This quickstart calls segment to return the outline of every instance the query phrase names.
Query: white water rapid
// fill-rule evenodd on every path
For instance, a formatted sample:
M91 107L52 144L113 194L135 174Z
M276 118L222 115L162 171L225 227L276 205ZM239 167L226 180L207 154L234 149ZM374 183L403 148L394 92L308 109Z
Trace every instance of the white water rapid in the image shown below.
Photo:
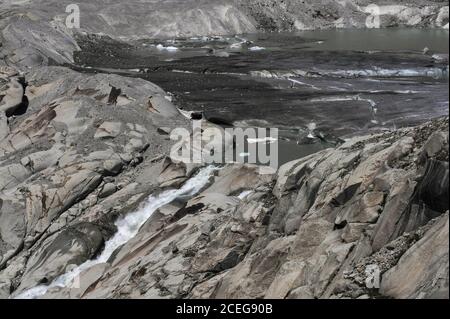
M201 191L204 186L208 183L209 179L217 168L210 166L203 169L195 176L186 182L180 189L168 190L156 196L150 196L143 207L137 211L129 214L116 221L117 233L109 240L105 243L105 247L103 251L96 259L87 261L79 266L55 279L50 285L40 285L25 291L15 297L15 299L35 299L46 294L50 288L58 287L63 288L72 286L75 280L81 272L97 264L107 262L116 249L126 243L131 239L136 236L141 227L155 211L161 207L170 203L181 196L192 196Z

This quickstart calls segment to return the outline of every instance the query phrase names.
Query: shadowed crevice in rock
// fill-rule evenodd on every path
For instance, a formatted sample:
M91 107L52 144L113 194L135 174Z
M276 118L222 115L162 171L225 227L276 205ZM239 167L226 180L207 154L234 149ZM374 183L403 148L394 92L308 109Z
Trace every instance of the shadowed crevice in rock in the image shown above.
M31 288L35 285L49 283L58 276L57 268L60 271L68 271L67 267L71 265L76 265L92 258L99 252L104 242L101 232L94 225L87 223L82 223L70 227L54 237L47 240L43 246L39 248L38 253L30 257L29 266L26 270L21 282L20 290L27 288Z
M25 96L24 96L21 103L14 112L10 113L11 112L6 112L6 116L8 117L15 116L19 116L24 115L27 111L29 104L28 98Z
M176 222L181 219L187 215L192 215L197 213L206 206L204 204L200 203L192 206L186 207L186 206L177 211L170 219L169 222L172 223Z
M397 236L403 233L412 231L420 227L425 225L430 221L448 212L449 207L448 184L448 176L449 172L448 163L437 161L432 159L427 162L424 175L422 179L419 183L411 200L411 203L402 215L396 226L396 230L390 239L394 239Z
M120 95L121 95L122 91L120 88L115 88L117 87L112 86L109 95L107 104L111 105L115 105L117 104L117 100Z
M28 97L25 94L28 84L23 76L18 78L18 82L22 87L23 91L23 95L21 99L21 102L16 106L5 111L5 113L7 117L18 116L24 115L28 109L29 103ZM0 102L1 104L1 99Z

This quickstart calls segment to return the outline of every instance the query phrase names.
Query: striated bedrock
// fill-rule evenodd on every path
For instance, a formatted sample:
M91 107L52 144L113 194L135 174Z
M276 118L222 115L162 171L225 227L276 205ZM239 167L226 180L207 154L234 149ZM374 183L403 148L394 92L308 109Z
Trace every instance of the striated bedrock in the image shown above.
M67 265L80 263L94 256L102 246L104 241L115 232L114 222L118 216L129 211L151 192L158 183L157 178L162 166L162 154L167 153L172 144L167 135L160 132L157 128L189 127L189 122L168 99L170 99L162 89L147 81L106 74L83 74L60 67L43 67L34 69L24 74L27 84L24 90L15 90L16 99L3 99L0 117L0 297L6 297L18 282L10 282L20 273L20 285L27 287L52 280L55 276L64 271ZM4 67L1 74L7 96L13 91L8 88L15 85L15 72ZM20 113L8 113L8 108L24 97L28 100L27 107ZM50 266L46 262L49 257L57 259Z
M0 66L6 62L10 65L16 65L22 68L53 63L73 63L73 52L79 50L76 38L77 34L99 34L111 37L117 40L129 41L141 38L167 38L206 35L231 35L264 31L291 31L340 28L394 27L398 26L419 27L448 28L449 17L448 2L439 0L389 1L349 0L345 1L329 0L284 0L137 0L127 1L113 0L83 1L61 0L30 0L26 1L4 0L0 5ZM80 6L80 29L66 27L66 7L74 3ZM379 19L374 20L373 12L379 13ZM373 5L379 6L374 9Z
M136 237L117 249L108 261L84 270L80 277L81 288L51 288L43 298L448 298L449 241L448 187L449 169L448 118L433 121L418 127L350 139L340 146L285 164L275 173L261 175L257 165L230 164L219 169L202 192L185 202L176 201L159 208L140 229ZM96 203L86 207L77 206L79 213L72 223L60 218L51 223L52 233L10 260L0 274L0 280L10 284L2 295L15 294L38 283L44 283L63 273L66 260L77 265L93 255L111 230L102 229L107 219L103 210L111 203L119 204L117 194L100 199L94 191L89 198ZM158 168L165 177L158 182L164 184L171 175L178 186L180 177L188 178L191 174L187 166L167 160ZM380 272L379 286L368 286L369 270L374 267ZM86 235L94 238L87 247L79 244ZM72 251L64 246L67 241L75 242Z
M410 27L434 27L448 29L448 1L423 1L419 0L407 1L359 0L347 0L343 1L325 0L318 1L310 0L288 0L284 1L272 0L250 0L241 3L245 10L256 22L259 29L266 31L288 31L345 28L378 28L403 26Z

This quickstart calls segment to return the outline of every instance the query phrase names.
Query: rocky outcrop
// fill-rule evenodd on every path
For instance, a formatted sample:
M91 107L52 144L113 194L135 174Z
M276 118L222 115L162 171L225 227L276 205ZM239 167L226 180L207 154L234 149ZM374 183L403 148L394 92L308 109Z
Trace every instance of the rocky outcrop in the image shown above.
M375 28L404 26L448 28L448 3L441 1L392 1L386 2L380 1L360 0L338 1L329 0L323 1L300 1L290 0L286 1L268 0L252 0L241 3L248 14L255 19L259 28L268 31L284 31L307 30L338 28Z
M259 31L290 31L337 28L353 28L411 26L418 27L448 28L448 3L439 0L429 1L396 1L377 3L378 7L374 8L373 1L365 0L338 1L334 0L281 1L277 0L184 0L176 1L154 0L140 1L100 0L93 2L83 2L79 4L80 14L80 29L66 27L66 21L72 11L66 12L66 8L74 2L69 0L37 1L15 1L7 0L0 3L0 67L3 59L10 65L20 65L24 67L47 65L53 63L73 63L73 52L80 49L77 39L79 35L94 34L105 35L115 39L128 41L145 38L164 38L253 33Z
M19 283L14 281L20 271L20 287L25 289L50 281L67 270L67 265L78 264L93 257L102 246L104 241L114 233L114 222L117 216L139 204L141 200L157 183L157 172L161 171L161 154L167 153L172 142L158 132L158 127L188 127L188 121L178 112L177 108L165 99L166 93L158 87L146 81L111 75L85 75L60 67L42 67L25 74L29 86L17 96L17 102L26 96L29 106L24 114L9 114L7 109L2 109L0 151L0 279L3 297ZM150 99L160 112L152 112L147 108ZM10 83L15 81L12 75L4 78ZM12 97L4 106L14 106Z
M6 84L3 92L0 92L1 100L0 108L0 112L9 117L20 112L20 109L26 109L28 105L25 95L26 84L23 78L15 78L13 77L9 79L9 83Z
M365 9L367 1L307 1L301 8L294 1L205 1L153 2L150 10L146 2L109 1L103 8L101 1L81 6L82 30L67 29L64 23L68 1L6 1L0 4L0 214L0 298L16 297L32 288L45 287L82 264L86 265L79 274L77 287L53 286L39 295L44 298L349 298L419 298L448 297L448 119L437 120L418 127L350 139L335 149L328 149L284 165L276 172L261 174L260 167L232 163L216 169L206 184L193 193L191 189L157 208L129 240L116 247L106 259L97 259L117 232L117 221L147 207L150 194L161 194L185 187L200 168L166 157L172 144L167 135L175 127L189 128L190 122L176 108L162 89L147 81L108 74L80 73L59 65L73 66L73 52L79 49L76 37L88 33L104 33L115 39L251 32L261 29L274 31L338 27L361 27L369 14ZM406 25L444 27L448 22L448 10L441 1L415 2L410 4L385 8L381 26ZM129 10L117 21L117 12L123 12L124 4ZM370 276L378 273L380 287Z
M98 263L84 270L79 276L80 288L52 288L42 297L85 298L371 298L448 298L448 119L440 119L418 127L350 139L336 149L330 149L284 165L277 173L261 175L258 166L231 164L219 169L206 187L195 197L161 206L141 228L134 238L116 250L107 263ZM66 260L79 264L98 248L96 244L91 248L76 244L77 249L67 253L58 245L71 240L77 242L79 236L95 236L96 226L87 234L75 225L70 227L44 240L28 260L25 272L13 278L19 291L30 285L54 277ZM77 219L99 226L100 216L95 205ZM165 161L163 174L173 167L180 177L182 165ZM39 268L41 273L34 271L33 265L46 259L46 268ZM2 273L12 272L20 253Z

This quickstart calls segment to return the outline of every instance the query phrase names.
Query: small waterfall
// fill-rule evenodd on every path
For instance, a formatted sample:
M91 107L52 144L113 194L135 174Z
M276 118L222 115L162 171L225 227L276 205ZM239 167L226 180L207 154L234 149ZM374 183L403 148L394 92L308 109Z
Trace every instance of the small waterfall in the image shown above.
M168 190L156 196L150 196L143 207L137 211L129 214L115 222L118 232L109 240L105 243L105 247L102 253L96 259L87 261L79 266L55 279L50 285L40 285L23 292L14 298L17 299L35 299L43 295L51 288L58 287L63 288L71 286L76 278L85 270L97 264L107 262L117 248L121 246L137 235L140 228L156 210L182 196L191 196L195 195L205 187L213 173L218 169L210 166L203 169L195 176L186 182L180 189Z

